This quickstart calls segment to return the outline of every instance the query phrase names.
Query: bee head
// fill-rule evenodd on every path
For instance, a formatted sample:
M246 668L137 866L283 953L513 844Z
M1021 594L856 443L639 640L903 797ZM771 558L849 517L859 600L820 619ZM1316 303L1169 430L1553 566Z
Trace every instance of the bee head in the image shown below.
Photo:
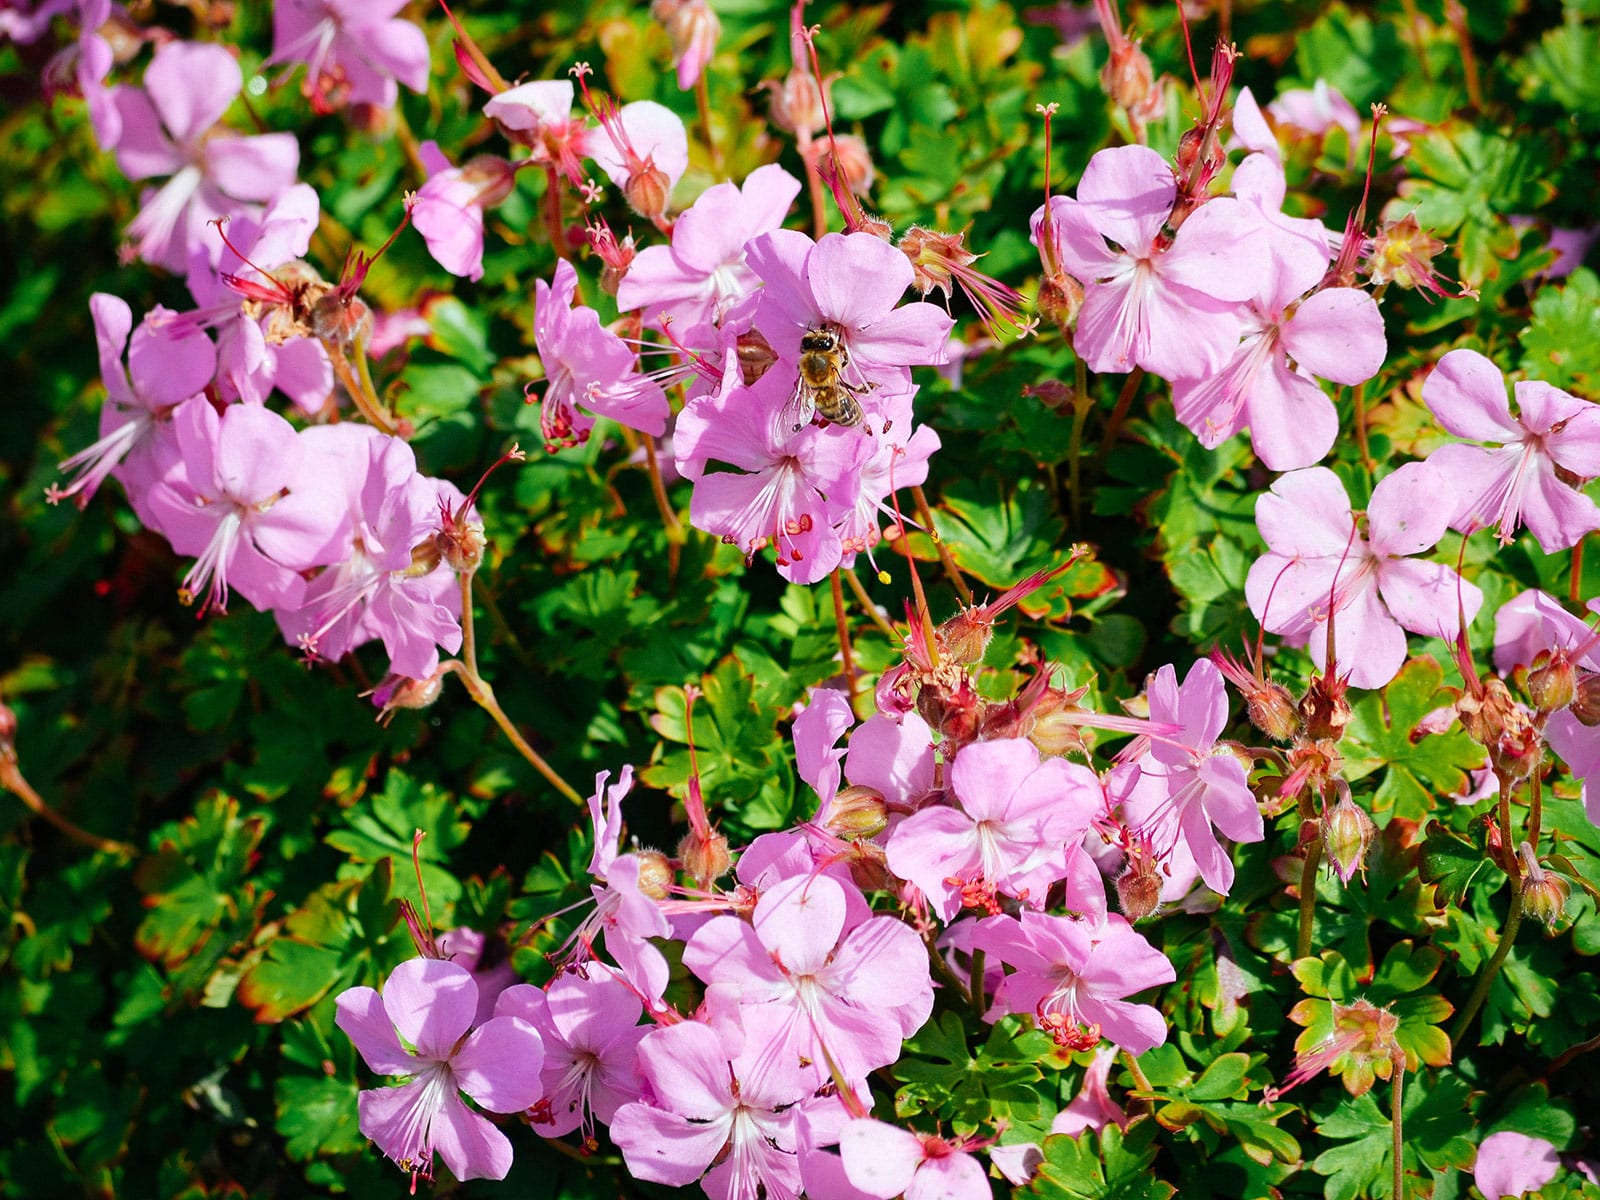
M801 350L812 352L830 353L838 348L839 339L834 330L824 325L807 329L800 340Z

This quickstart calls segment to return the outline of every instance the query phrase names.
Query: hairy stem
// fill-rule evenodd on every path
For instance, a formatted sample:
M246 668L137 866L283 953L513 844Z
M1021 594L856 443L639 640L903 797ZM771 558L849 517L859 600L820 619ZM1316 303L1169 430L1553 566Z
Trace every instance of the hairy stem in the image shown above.
M1520 882L1513 879L1513 890L1506 925L1495 953L1483 969L1468 1001L1449 1032L1453 1053L1487 996L1490 987L1511 950L1523 917L1523 898Z
M1361 462L1368 471L1375 470L1375 465L1369 449L1365 400L1365 383L1355 386L1353 393L1353 421Z
M645 435L643 439L653 497L664 522L668 545L668 556L669 584L675 580L681 556L681 549L686 540L686 534L675 510L668 499L661 473L654 438Z
M1400 1061L1393 1066L1391 1106L1393 1173L1394 1190L1392 1194L1395 1200L1402 1200L1405 1194L1403 1188L1404 1177L1403 1166L1403 1119L1402 1108L1403 1094L1404 1060L1402 1055Z
M1306 855L1301 874L1299 902L1299 922L1295 956L1297 960L1310 956L1312 947L1316 896L1316 875L1321 861L1323 842L1320 833L1306 845ZM1302 822L1318 820L1309 792L1302 791L1297 802Z
M1097 462L1103 463L1113 448L1145 374L1142 368L1136 368L1127 378L1120 392L1103 434L1097 457Z
M546 164L546 190L543 207L546 235L555 253L562 258L570 258L570 249L567 244L562 216L561 187L561 176L555 164Z
M703 70L695 85L695 95L698 118L702 137L708 151L713 172L719 176L723 173L724 166L722 156L714 136L711 120L711 113L706 75Z
M95 835L83 829L51 808L23 776L17 763L14 753L0 752L0 787L16 796L30 811L47 822L70 839L93 849L128 858L136 857L139 851L129 844Z
M831 592L842 661L846 680L850 705L854 708L858 695L858 681L843 594L841 579L842 567L835 567L830 576Z
M1575 605L1579 604L1582 598L1582 580L1583 560L1584 534L1571 549L1569 588L1569 601Z
M582 806L587 802L526 740L502 709L490 684L479 673L476 657L475 631L473 616L472 574L463 573L459 576L461 589L463 638L461 655L453 665L472 699L489 714L521 756L560 793L576 805Z
M369 373L363 371L364 379L358 377L342 347L327 339L321 340L340 384L350 396L355 406L365 420L382 433L392 435L397 434L397 427L383 411L381 403L371 385Z

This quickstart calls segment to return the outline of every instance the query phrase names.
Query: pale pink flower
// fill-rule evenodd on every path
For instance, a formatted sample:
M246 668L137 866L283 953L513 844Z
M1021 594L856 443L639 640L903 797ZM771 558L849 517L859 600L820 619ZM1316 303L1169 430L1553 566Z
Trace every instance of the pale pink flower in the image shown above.
M1353 105L1324 79L1318 78L1311 89L1289 89L1281 92L1267 107L1267 112L1282 126L1320 138L1335 128L1343 129L1347 142L1347 159L1352 158L1361 144L1362 122Z
M1451 526L1465 532L1496 525L1501 545L1509 544L1519 527L1527 525L1547 554L1572 547L1587 532L1600 527L1600 506L1562 478L1558 471L1584 480L1600 474L1600 408L1540 381L1519 381L1513 386L1519 414L1511 414L1502 373L1487 357L1467 348L1447 352L1423 384L1422 398L1440 422L1454 436L1499 444L1492 447L1449 445L1436 450L1427 460L1447 481L1452 504Z
M987 1018L991 1022L1008 1013L1032 1015L1062 1046L1083 1050L1099 1044L1102 1037L1138 1056L1166 1040L1166 1022L1155 1006L1129 1001L1128 996L1175 980L1177 974L1170 960L1141 937L1123 916L1108 913L1099 923L1024 911L1019 918L998 915L978 921L972 935L972 944L1013 969L995 992Z
M581 972L562 972L545 991L523 983L509 987L500 995L495 1015L520 1017L538 1029L544 1048L540 1100L529 1117L534 1129L543 1137L559 1137L578 1129L592 1138L595 1121L609 1125L621 1105L641 1099L642 1089L636 1063L638 1045L653 1027L639 1024L643 1002L617 973L601 964L591 962Z
M1225 198L1208 201L1189 215L1172 239L1164 232L1178 194L1177 179L1160 154L1137 144L1098 151L1086 167L1074 198L1057 196L1032 216L1033 240L1052 239L1056 262L1084 285L1085 295L1074 342L1092 372L1127 372L1138 366L1168 379L1190 378L1218 369L1237 342L1238 324L1234 308L1257 293L1264 265L1249 243L1259 228L1239 201Z
M869 1196L884 1199L901 1196L906 1200L989 1200L992 1194L984 1167L958 1143L935 1135L919 1133L869 1118L851 1121L841 1132L839 1145L844 1168L850 1183Z
M502 202L510 193L514 184L514 169L507 160L491 155L479 155L459 167L452 166L432 140L420 147L420 155L430 177L417 192L412 209L412 223L424 239L431 256L450 273L475 281L483 276L484 211Z
M426 91L429 71L429 49L426 35L417 25L396 16L406 0L277 0L273 7L274 41L272 62L304 62L308 69L302 89L319 111L327 112L348 104L367 104L391 108L398 97L397 80L414 92Z
M745 246L750 239L780 227L799 190L800 182L777 164L769 164L755 169L740 187L726 181L706 189L674 223L670 245L648 246L637 254L617 290L617 306L624 311L643 307L646 321L659 325L670 318L672 335L690 348L709 348L715 345L715 329L732 306L759 288L761 280L745 262Z
M100 413L100 439L60 463L58 469L72 477L65 487L50 487L46 497L53 503L73 496L81 509L109 474L130 457L150 462L131 461L130 499L144 521L143 493L176 459L170 454L159 467L155 462L154 441L177 407L202 392L211 379L216 365L216 349L202 330L177 327L176 314L158 307L146 316L130 339L132 313L125 301L107 293L95 293L90 302L107 400ZM129 354L126 368L122 362L125 348Z
M358 1100L361 1131L403 1170L431 1179L436 1152L459 1180L506 1177L512 1161L511 1143L489 1120L466 1106L459 1096L463 1091L488 1112L511 1113L530 1107L539 1096L543 1049L537 1031L521 1018L502 1016L472 1028L478 997L472 974L454 962L419 957L400 964L390 975L381 995L370 987L352 987L337 997L336 1024L349 1036L369 1068L380 1074L414 1077L402 1087L362 1091Z
M1487 1136L1479 1146L1472 1171L1474 1182L1486 1200L1502 1200L1506 1197L1519 1197L1539 1190L1555 1178L1561 1166L1554 1146L1547 1140L1511 1131L1502 1131Z
M298 140L289 132L246 137L212 130L243 86L238 61L221 45L172 41L156 50L140 88L119 86L111 94L121 119L121 133L115 151L119 167L130 180L170 177L159 189L145 192L142 210L126 228L140 259L179 274L189 268L191 251L202 247L212 265L219 261L223 246L208 222L245 211L254 215L294 183L299 159Z
M891 830L886 845L888 866L896 875L917 885L941 920L949 921L966 905L995 911L996 893L1011 896L1034 908L1042 908L1050 885L1068 876L1079 859L1099 887L1099 875L1078 844L1105 803L1098 780L1087 768L1058 758L1042 759L1035 745L1024 739L998 739L970 744L958 753L946 776L957 805L935 805L916 812Z
M1426 464L1407 463L1378 483L1367 509L1368 536L1360 536L1343 482L1327 468L1315 467L1285 474L1257 502L1256 520L1269 549L1251 568L1245 586L1250 609L1266 630L1309 641L1309 651L1319 669L1326 668L1326 630L1331 615L1336 617L1338 666L1357 688L1380 688L1395 676L1406 658L1406 631L1453 641L1459 630L1458 611L1470 622L1482 605L1482 592L1448 567L1407 557L1433 548L1446 530L1450 509L1437 501L1450 487Z

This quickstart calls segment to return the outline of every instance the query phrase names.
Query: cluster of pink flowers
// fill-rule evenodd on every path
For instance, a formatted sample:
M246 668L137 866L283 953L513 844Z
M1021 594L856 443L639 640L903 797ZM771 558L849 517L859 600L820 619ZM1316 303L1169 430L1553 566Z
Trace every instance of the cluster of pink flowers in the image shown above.
M786 832L761 835L735 856L706 822L697 781L690 784L691 827L676 856L619 845L632 772L599 775L589 804L595 840L592 905L576 926L550 984L506 987L486 1022L463 1042L456 1015L449 1020L468 1067L425 1049L393 1018L425 1063L362 1051L375 1071L445 1081L437 1088L364 1093L361 1128L406 1169L428 1174L435 1150L459 1177L503 1175L507 1164L499 1134L465 1138L458 1128L460 1091L494 1112L512 1112L496 1095L535 1095L517 1110L544 1137L579 1132L587 1147L604 1124L636 1178L680 1186L699 1181L709 1196L988 1196L986 1173L974 1154L997 1140L913 1133L871 1118L870 1074L895 1062L936 1003L932 963L994 1022L1014 1014L1032 1021L1066 1050L1087 1052L1107 1043L1138 1055L1166 1041L1166 1018L1138 996L1175 980L1173 964L1107 903L1106 877L1137 872L1161 879L1163 894L1179 900L1198 882L1226 893L1233 871L1220 837L1260 841L1264 826L1235 749L1217 741L1228 715L1222 675L1204 660L1180 684L1170 666L1151 677L1148 718L1116 718L1075 710L1070 722L1139 733L1106 775L1041 749L1044 707L1060 712L1073 694L1035 687L991 737L936 733L924 718L969 688L918 670L913 668L859 727L842 692L820 689L794 723L796 762L818 799L813 818ZM1099 1055L1060 1125L1071 1132L1124 1118L1105 1090L1109 1058ZM415 979L437 976L441 1006L466 1013L459 975L423 958L406 965L404 1012L417 1024ZM668 940L700 987L697 1007L684 1012L666 1002ZM491 1031L519 1056L491 1080L477 1070L476 1040ZM1036 1146L996 1147L995 1167L1021 1182L1039 1161ZM341 1014L378 1011L369 988L340 997ZM992 622L994 606L955 618Z

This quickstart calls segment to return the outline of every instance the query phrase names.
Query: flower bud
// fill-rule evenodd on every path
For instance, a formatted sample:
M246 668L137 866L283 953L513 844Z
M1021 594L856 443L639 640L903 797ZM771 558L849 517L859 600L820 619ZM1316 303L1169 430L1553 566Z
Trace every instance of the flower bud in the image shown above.
M461 167L461 179L478 189L474 202L483 209L491 208L503 202L511 193L515 184L515 170L507 159L493 155L480 155L471 159Z
M875 790L864 786L850 785L840 790L835 797L824 825L828 831L847 841L873 838L887 827L887 810L884 796Z
M1558 922L1564 917L1570 889L1565 879L1547 871L1540 865L1529 843L1523 841L1518 848L1518 854L1525 868L1522 886L1523 907L1527 915L1544 922L1548 931L1553 933Z
M737 336L736 354L743 384L747 387L753 386L777 360L777 354L759 330L752 329Z
M1323 840L1331 867L1345 885L1358 870L1364 871L1365 858L1376 831L1375 826L1364 810L1354 803L1347 784L1337 780L1335 785L1341 799L1323 819Z
M863 196L869 192L875 178L875 170L867 144L859 137L849 134L836 134L832 140L825 138L814 141L806 147L806 157L812 167L819 169L831 158L835 161L843 183L853 195Z
M773 124L785 132L814 134L824 127L820 89L811 74L796 67L790 70L781 83L770 81L766 83L770 93L770 117Z
M426 680L417 680L398 675L389 674L371 693L374 705L380 708L379 722L387 724L397 710L427 708L437 701L442 692L446 663L442 665Z
M1553 655L1548 651L1541 651L1527 677L1527 691L1539 713L1551 713L1570 706L1576 697L1576 672L1566 653L1559 651Z
M440 556L459 574L472 574L481 563L487 540L481 524L454 513L447 513L444 527L434 537Z
M341 347L370 336L372 327L372 316L368 305L358 296L346 296L341 289L333 289L318 299L312 308L311 325L315 336L335 347Z
M640 216L653 221L665 215L670 194L670 178L652 163L646 163L644 168L631 174L623 188L624 198L632 209Z
M680 89L693 87L714 55L721 28L719 18L704 0L656 0L651 6L651 14L662 23L671 41L674 58L678 65L678 81Z
M1576 682L1575 695L1571 705L1572 714L1583 724L1588 727L1600 726L1600 675L1585 674Z
M1137 109L1148 100L1154 84L1153 68L1149 59L1136 42L1123 39L1120 44L1113 45L1110 57L1101 74L1102 84L1111 100L1119 107L1131 111Z
M1069 330L1075 323L1084 300L1084 287L1075 278L1063 272L1056 272L1045 277L1041 283L1036 303L1037 310L1041 316L1064 331Z
M1282 742L1290 741L1300 729L1300 716L1292 696L1281 684L1268 680L1251 689L1246 696L1246 709L1248 717L1254 726L1272 740Z
M1324 674L1313 678L1299 705L1299 712L1307 734L1313 741L1329 740L1338 742L1351 718L1351 709L1346 696L1347 685L1344 679Z
M650 849L638 852L639 868L638 884L640 893L654 900L666 900L676 877L667 857L659 851Z
M949 661L959 666L969 666L981 660L993 635L993 622L980 605L963 608L937 628L936 637L941 659Z
M718 832L713 831L703 838L691 830L681 841L678 848L678 857L688 875L703 888L709 888L713 882L727 872L732 863L727 838Z

